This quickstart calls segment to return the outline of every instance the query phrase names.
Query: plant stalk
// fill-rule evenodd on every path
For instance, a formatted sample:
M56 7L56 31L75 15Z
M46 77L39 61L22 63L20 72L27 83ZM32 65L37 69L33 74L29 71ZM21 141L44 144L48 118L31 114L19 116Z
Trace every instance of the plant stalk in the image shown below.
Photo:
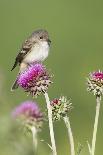
M52 110L51 109L49 97L47 93L46 94L46 91L44 95L46 100L48 113L49 126L50 136L51 140L52 150L53 155L57 155L56 147L54 135L53 125L52 116Z
M69 117L65 116L67 117L64 117L64 121L68 131L68 133L70 144L71 151L71 155L75 155L74 142L73 136L70 124Z
M94 126L93 135L92 142L91 155L94 155L95 153L95 152L96 138L98 125L99 116L100 110L100 105L101 97L97 96L96 99L97 105L96 106L96 110L95 119Z
M37 136L37 130L34 126L30 128L32 133L33 139L33 145L35 150L33 151L37 152L37 143L38 145Z

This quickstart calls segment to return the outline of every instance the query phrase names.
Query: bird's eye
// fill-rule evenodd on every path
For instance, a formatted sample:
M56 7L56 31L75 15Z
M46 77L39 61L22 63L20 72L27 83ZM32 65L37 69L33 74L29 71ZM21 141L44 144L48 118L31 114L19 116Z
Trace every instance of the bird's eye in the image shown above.
M40 36L40 39L43 39L43 36Z

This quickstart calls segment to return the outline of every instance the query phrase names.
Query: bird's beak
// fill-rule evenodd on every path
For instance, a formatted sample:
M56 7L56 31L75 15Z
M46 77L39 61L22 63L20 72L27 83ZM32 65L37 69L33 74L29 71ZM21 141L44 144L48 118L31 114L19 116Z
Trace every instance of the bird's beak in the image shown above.
M51 41L50 39L49 39L47 40L50 47Z

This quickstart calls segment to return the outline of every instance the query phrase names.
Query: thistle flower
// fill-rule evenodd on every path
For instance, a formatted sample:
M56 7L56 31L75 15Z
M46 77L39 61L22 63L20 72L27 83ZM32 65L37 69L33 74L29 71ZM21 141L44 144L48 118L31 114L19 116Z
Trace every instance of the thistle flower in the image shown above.
M99 70L100 71L98 71L91 73L90 74L88 79L87 80L88 87L87 90L94 93L94 95L101 97L99 96L103 95L103 72Z
M62 117L63 119L68 132L69 142L70 140L71 155L75 155L74 142L72 131L69 118L67 115L67 114L72 107L71 105L73 104L69 101L71 100L67 100L67 98L63 96L58 99L54 99L52 102L51 100L52 113L54 122L56 120L60 120Z
M52 112L53 116L53 120L59 120L63 117L67 116L68 111L70 110L72 106L71 107L72 103L71 104L69 100L67 100L67 98L63 96L58 99L54 99L53 101L51 101Z
M103 72L99 70L100 71L98 71L91 73L90 74L89 78L87 80L88 87L87 90L91 92L93 92L96 97L96 111L94 125L93 133L92 142L92 146L90 146L89 142L88 145L90 155L94 155L95 154L96 138L97 134L98 124L100 109L101 101L101 97L103 94Z
M34 96L40 95L40 93L44 93L46 92L48 88L51 83L51 77L53 76L49 75L49 74L46 69L42 64L33 64L30 66L23 72L18 76L18 80L17 81L18 85L22 87L22 89L23 87L25 91L28 92Z
M38 106L35 102L30 101L26 101L22 103L18 106L12 111L12 116L13 118L18 120L25 126L30 128L34 126L34 127L38 129L42 126L43 120L43 114L40 110Z

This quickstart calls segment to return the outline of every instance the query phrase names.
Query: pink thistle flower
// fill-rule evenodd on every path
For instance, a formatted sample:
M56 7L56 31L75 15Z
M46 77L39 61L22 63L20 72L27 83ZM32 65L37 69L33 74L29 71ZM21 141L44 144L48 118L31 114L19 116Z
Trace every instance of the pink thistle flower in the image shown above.
M91 92L93 92L93 94L100 97L102 94L103 96L103 72L99 70L100 71L98 71L91 73L90 74L88 79L87 77L87 83L88 87L87 90Z
M35 102L30 101L26 101L22 103L18 106L12 111L12 117L15 119L19 120L23 125L28 126L33 126L37 128L41 127L41 126L43 122L43 114L40 110L38 106Z
M72 107L71 105L73 104L68 100L67 99L67 98L63 96L58 99L55 99L51 101L51 105L53 117L53 120L59 120L63 117L67 116L67 114Z
M91 76L94 80L103 81L103 72L99 71L92 73Z
M33 64L30 66L23 72L18 76L18 81L17 81L20 87L21 85L22 89L23 87L25 91L28 92L34 96L40 95L40 93L45 93L47 90L50 84L52 83L50 79L51 79L52 76L50 75L49 74L46 69L42 64Z

